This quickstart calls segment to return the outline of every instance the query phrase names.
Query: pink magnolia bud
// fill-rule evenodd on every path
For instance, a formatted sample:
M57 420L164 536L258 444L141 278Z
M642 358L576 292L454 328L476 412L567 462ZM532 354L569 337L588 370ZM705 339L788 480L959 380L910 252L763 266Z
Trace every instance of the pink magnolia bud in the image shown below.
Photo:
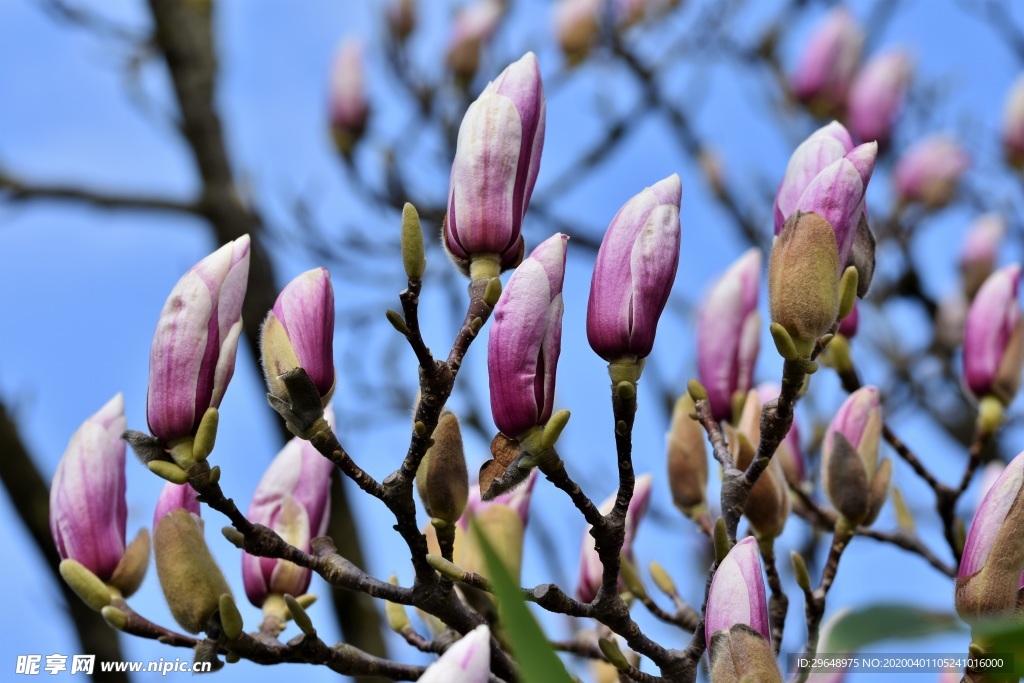
M344 154L349 155L365 131L368 115L368 103L366 93L363 59L363 46L361 40L350 38L345 40L339 49L332 68L329 92L329 115L336 146Z
M1021 75L1014 83L1009 92L1004 106L1002 135L1005 154L1010 164L1018 168L1024 167L1024 75Z
M891 475L891 460L879 461L879 449L882 426L880 398L877 388L868 385L852 393L838 410L825 434L822 450L822 481L825 491L836 510L853 524L869 525L876 519L887 496Z
M562 292L568 236L557 233L538 246L513 274L494 309L494 319L489 333L488 360L492 414L495 423L501 432L514 438L535 426L544 424L550 418L554 402L555 378L560 349L563 306Z
M744 394L751 388L755 363L759 349L760 319L757 308L762 266L762 256L759 249L753 247L731 266L713 287L706 300L700 316L697 344L697 359L699 380L707 390L715 420L727 420L732 418L733 399L737 392Z
M1021 271L1021 264L1013 264L996 271L982 285L968 311L964 336L963 365L965 382L972 393L979 398L992 394L1005 405L1009 405L1020 388L1022 367L1024 363L1024 325L1018 300Z
M784 439L777 449L775 457L780 463L787 481L793 488L798 488L807 478L806 464L802 454L797 417L794 415L792 424ZM759 384L756 389L761 403L766 404L778 398L781 392L781 385L771 382Z
M847 102L847 117L852 133L862 141L876 141L883 145L887 144L912 76L912 63L908 54L901 50L892 50L873 57L858 73L851 86Z
M588 603L592 601L600 588L602 581L603 566L595 546L595 540L590 532L592 527L588 526L582 540L578 586L577 593L580 600ZM625 534L621 554L629 561L633 560L632 546L640 523L645 515L650 499L652 479L651 474L645 474L636 478L633 495L628 506L625 522ZM615 504L616 493L603 502L599 510L605 515L611 512Z
M218 407L233 373L238 339L241 329L241 310L248 278L250 241L247 235L226 244L191 268L176 284L164 306L158 322L150 354L147 416L150 432L164 442L194 434L207 408Z
M1024 453L1020 453L1005 469L984 497L975 514L968 533L956 582L955 602L957 611L964 620L971 622L981 618L1014 613L1024 596L1024 545L1021 540L1024 529Z
M467 504L462 517L457 524L453 561L461 568L485 575L490 573L477 538L472 534L466 534L470 520L489 542L499 558L514 578L518 579L521 570L524 535L529 516L529 507L538 472L532 468L525 484L486 503L481 500L479 486L472 486Z
M855 336L859 326L859 314L856 302L851 311L847 316L843 318L837 331L840 334L849 339Z
M894 183L900 200L904 203L918 202L931 209L941 208L951 201L956 191L957 184L962 174L971 164L970 156L960 145L948 138L940 136L934 136L921 141L909 149L898 161L893 172Z
M283 289L263 323L260 341L265 378L270 393L282 398L288 398L288 391L280 377L291 370L302 368L316 387L324 405L328 403L335 387L335 371L333 359L333 345L335 314L334 295L328 271L321 267L305 272L294 279Z
M583 60L599 36L605 4L605 0L562 0L556 4L553 16L554 31L563 52L570 63L575 64Z
M864 34L849 11L844 6L838 6L828 14L815 30L807 44L791 80L791 89L797 99L809 105L814 111L828 112L836 110L843 103L859 62L864 41Z
M482 47L493 36L504 13L504 6L502 0L478 0L460 9L453 22L447 44L446 63L455 76L465 81L471 80L475 74L479 65Z
M118 393L96 413L87 419L72 436L54 474L50 490L50 530L60 558L76 560L103 581L111 578L126 549L125 442L120 438L126 427L123 396Z
M201 526L201 506L198 500L198 493L188 484L177 485L171 482L167 482L161 492L154 511L153 524L154 529L163 517L178 509L184 509L192 515Z
M1006 231L1006 221L1000 214L990 213L979 217L972 223L961 250L960 267L964 283L965 294L972 300L978 290L993 271L998 257L1000 244Z
M521 227L538 174L544 140L546 106L538 63L534 54L529 52L504 70L468 109L460 127L455 157L451 172L447 212L444 224L444 243L457 264L485 255L498 260L503 268L514 266L522 258Z
M419 683L487 683L490 679L490 632L487 625L481 624L453 644L435 663L428 667L419 679Z
M939 299L935 320L935 336L938 342L951 351L957 348L963 343L964 335L964 328L968 306L961 291L955 291Z
M309 552L311 539L325 533L329 519L330 483L333 463L321 455L309 442L296 437L290 440L272 462L261 479L253 496L247 515L251 522L264 525L281 535L287 542L303 551ZM308 589L311 577L311 571L284 560L255 556L244 553L242 560L243 581L248 599L257 607L261 606L269 593L301 595ZM333 423L333 415L328 407L326 414L329 423Z
M610 362L626 358L645 358L652 350L659 318L667 301L677 271L680 243L679 207L681 196L681 184L678 174L673 174L630 199L613 218L599 249L591 284L587 315L587 336L592 349L600 356Z
M504 506L516 513L524 530L529 520L529 508L532 497L533 490L536 484L538 473L537 469L532 469L524 484L507 493L502 494L489 501L482 500L478 484L471 486L468 499L464 513L458 523L463 528L468 528L469 519L494 506Z

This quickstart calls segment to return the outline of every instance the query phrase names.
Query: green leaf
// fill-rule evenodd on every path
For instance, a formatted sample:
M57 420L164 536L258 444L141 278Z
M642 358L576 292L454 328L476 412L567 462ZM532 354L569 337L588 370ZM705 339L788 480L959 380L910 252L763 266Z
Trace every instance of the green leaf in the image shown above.
M913 639L962 629L963 625L954 614L928 611L909 605L886 605L873 605L862 609L838 613L828 625L828 633L818 651L825 653L853 653L870 644L889 639Z
M992 655L1012 655L1014 673L1018 675L1024 675L1024 621L1015 616L1005 620L998 620L975 625L973 629L974 642L983 643L985 652Z
M537 622L527 607L517 584L484 535L474 523L469 528L475 534L484 556L493 588L499 603L501 618L512 652L521 669L520 679L526 681L544 681L548 683L572 683L571 679Z

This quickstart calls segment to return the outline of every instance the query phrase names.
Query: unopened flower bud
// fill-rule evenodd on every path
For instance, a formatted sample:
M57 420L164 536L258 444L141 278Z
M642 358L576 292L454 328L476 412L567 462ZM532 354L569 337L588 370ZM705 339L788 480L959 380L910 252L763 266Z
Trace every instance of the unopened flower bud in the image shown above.
M514 272L495 307L488 343L488 363L492 415L497 428L507 436L517 437L550 419L553 411L556 373L561 344L563 303L562 290L565 268L567 236L558 233L540 244Z
M194 435L208 408L218 407L233 373L238 339L242 327L241 310L248 278L250 241L247 235L226 244L191 268L176 284L165 304L158 322L150 354L147 417L151 434L166 442Z
M1018 300L1022 266L1014 264L994 272L980 288L968 312L964 334L963 367L965 382L970 391L979 399L989 395L996 397L1005 406L1009 406L1020 388L1022 369L1024 365L1024 320Z
M921 141L909 149L899 160L894 168L893 175L896 191L901 202L906 203L918 202L928 209L938 209L949 203L954 197L960 177L971 164L970 156L958 143L946 137L934 136Z
M987 618L1014 614L1024 595L1024 544L1020 541L1024 533L1024 453L1020 453L1004 470L984 497L975 514L968 533L956 582L955 604L958 613L965 621L972 622Z
M1017 169L1024 168L1024 75L1020 75L1013 84L1007 96L1004 107L1003 117L1002 136L1005 155L1008 162Z
M246 516L251 522L264 525L277 533L287 542L305 552L310 552L312 538L324 535L329 521L331 474L335 465L324 457L307 441L296 437L289 441L271 463L258 484ZM247 596L253 605L261 607L269 594L303 595L308 589L312 571L282 559L255 556L244 553L242 559L242 575ZM333 414L327 409L328 422L333 422Z
M54 474L50 489L50 531L60 558L75 560L104 582L111 578L125 554L127 509L125 495L125 442L120 438L126 427L123 396L118 393L96 413L88 418L72 436Z
M460 519L466 506L469 492L469 482L459 422L454 412L445 411L440 417L432 436L433 444L427 451L416 475L417 486L426 511L431 517L452 523Z
M993 273L999 252L1000 244L1006 231L1006 221L999 213L989 213L978 217L972 224L961 249L960 266L965 295L969 300L973 299L983 283Z
M731 266L710 291L700 315L697 344L697 361L700 380L708 392L713 415L716 420L731 420L733 399L737 392L744 394L751 388L754 369L759 348L760 328L760 316L757 310L762 264L761 252L753 247Z
M769 263L769 306L772 321L786 330L802 357L809 357L815 341L830 330L838 315L840 262L835 233L827 220L814 213L803 213L798 211L789 218L774 243Z
M454 20L447 42L446 63L449 70L463 83L468 83L476 73L479 66L482 49L494 34L504 13L504 6L502 0L478 0L460 9Z
M822 115L834 112L842 107L859 62L865 38L864 33L848 10L842 6L838 6L828 14L813 32L799 61L791 80L791 90L796 98L807 105L814 112Z
M673 174L630 199L613 218L599 249L592 279L587 314L587 336L592 349L607 361L645 358L653 348L658 321L668 299L675 277L679 258L680 236L679 208L681 195L681 183L678 175Z
M508 66L469 107L461 124L451 172L447 211L444 221L444 244L456 265L470 276L474 261L487 260L494 263L491 272L482 273L487 277L497 276L498 270L513 267L522 259L523 248L521 227L538 174L544 140L546 108L538 62L534 54L529 52L519 60Z
M482 624L468 633L450 647L435 663L428 667L419 679L419 683L487 683L490 679L490 632L487 625Z
M777 454L762 473L748 495L744 510L752 528L759 537L775 538L781 534L790 512L790 498L785 474ZM747 394L739 424L735 430L728 426L730 451L737 468L745 471L753 461L760 436L761 401L756 390L752 390Z
M603 566L595 546L595 539L590 533L591 528L589 525L583 536L577 594L580 600L588 603L593 600L601 586L603 570ZM636 478L633 495L626 512L624 541L620 553L629 561L633 560L632 546L640 523L646 513L650 501L652 477L648 473ZM617 494L612 494L599 508L603 515L610 513L614 506Z
M560 46L568 62L573 65L583 61L600 34L602 18L605 5L604 0L562 0L555 6L553 18L554 30Z
M695 410L695 404L689 394L683 394L676 402L673 412L670 430L666 436L667 442L667 456L669 483L675 505L685 514L692 517L706 510L706 490L708 479L708 464L704 434L700 423L690 416Z
M361 40L350 38L344 41L339 49L332 68L329 96L330 121L335 145L339 152L346 156L350 155L365 132L369 111L366 93L363 59L363 46Z
M708 595L705 622L705 636L708 644L712 679L717 683L740 683L745 680L771 683L783 681L772 648L766 595L757 543L752 536L737 543L723 559L714 576Z
M822 448L822 476L823 488L836 510L853 525L870 525L877 517L887 497L891 475L891 460L879 461L879 450L882 422L879 392L874 386L865 386L851 394L837 412L827 430Z
M386 12L387 23L392 35L399 41L405 41L412 33L416 27L416 0L392 0Z
M265 379L270 393L284 401L290 400L288 390L281 378L286 373L301 367L320 393L322 405L326 406L335 389L335 371L333 359L333 343L335 314L333 289L326 268L315 268L296 277L281 292L263 324L260 342Z
M860 141L876 141L883 146L887 144L912 76L912 63L908 54L902 50L892 50L875 55L860 69L852 83L847 101L847 115L851 131Z
M799 429L796 415L795 414L789 430L777 449L774 459L779 461L786 479L790 486L800 488L807 478L807 467L801 450ZM775 383L767 382L758 385L757 390L762 406L778 398L781 392L781 386Z
M523 539L529 516L529 506L537 477L537 470L533 469L524 484L512 491L485 502L481 500L479 486L471 487L469 499L462 517L458 523L454 551L455 564L467 571L478 573L485 576L489 575L483 554L475 535L466 533L471 519L514 578L518 580L521 570Z

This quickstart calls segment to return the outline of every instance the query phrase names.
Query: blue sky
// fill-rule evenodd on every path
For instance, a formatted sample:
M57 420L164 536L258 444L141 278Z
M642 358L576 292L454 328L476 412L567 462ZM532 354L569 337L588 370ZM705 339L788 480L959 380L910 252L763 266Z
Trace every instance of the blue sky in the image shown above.
M0 205L0 359L0 397L12 408L44 475L49 478L74 428L119 390L125 394L129 427L144 429L148 350L159 309L179 276L215 246L204 223L179 216L99 210L73 204ZM374 232L398 231L397 216L366 208L331 149L325 118L327 70L340 38L360 34L368 44L372 111L371 137L359 159L379 174L379 141L408 126L411 115L382 63L378 2L227 0L216 7L221 66L218 99L238 175L274 228L287 229L293 222L288 208L296 197L305 198L331 241L356 224ZM173 103L163 68L151 62L140 71L135 91L123 75L124 49L59 23L28 0L0 0L0 169L33 180L186 198L197 188L189 153L173 130ZM1019 192L997 173L997 132L1004 93L1022 66L987 27L948 0L906 2L875 46L906 45L916 56L919 84L940 89L943 105L900 131L898 144L929 131L951 130L969 144L976 160L967 182L983 191L990 208L1021 207ZM598 233L629 196L675 171L683 177L683 245L675 292L691 302L746 248L711 198L695 162L681 154L664 119L646 115L605 165L552 204L556 212ZM748 198L778 182L791 149L815 127L807 117L791 116L783 129L764 83L729 65L672 68L663 87L690 112L700 133L722 156L727 174ZM570 244L558 401L574 412L560 449L573 473L597 501L609 494L614 462L604 364L586 346L584 311L593 255ZM23 653L72 653L75 647L58 592L5 498L0 500L0 547L18 549L0 569L8 590L7 611L20 617L0 645L0 671ZM549 90L547 142L536 197L601 130L598 110L627 111L637 93L628 78L599 59ZM245 504L276 447L276 432L264 407L262 381L242 357L222 408L222 430L215 455L228 494ZM860 539L843 562L828 606L895 600L951 610L951 584L919 560ZM541 484L535 497L534 526L528 533L524 585L554 579L572 588L583 524L560 494ZM704 543L672 507L667 486L657 475L652 508L637 545L638 558L662 562L697 604L703 587ZM389 413L370 423L359 411L363 398L340 377L339 433L358 461L380 479L397 465L407 437L402 418ZM975 210L960 207L926 220L915 235L914 256L927 266L925 286L936 297L955 287L955 248ZM496 54L513 59L527 49L537 50L546 79L563 68L547 29L548 2L523 0L497 38ZM378 270L371 282L334 272L342 311L371 310L379 323L403 285L398 254L368 264ZM650 371L679 391L694 372L692 319L663 320ZM411 580L405 552L382 505L361 498L356 514L365 538L392 538L372 545L369 570ZM435 351L447 347L456 327L449 313L448 264L436 253L428 264L423 307L427 339ZM441 143L428 135L406 162L405 174L419 201L443 202L448 173ZM635 453L638 471L663 473L665 418L653 391L641 390ZM965 456L921 417L904 411L894 426L948 480ZM128 459L129 534L148 523L161 482ZM438 51L448 14L445 3L423 2L430 10L413 47L427 73L440 74ZM920 511L921 535L935 549L944 546L925 490L898 461L894 477ZM319 263L286 236L273 254L282 282ZM216 533L223 521L209 514L209 541L241 597L239 553ZM483 342L471 351L462 380L475 386L474 393L456 392L455 405L487 395ZM918 322L897 307L865 316L867 326L893 324L905 343L919 343ZM172 625L153 572L132 604L154 621ZM816 4L789 33L781 51L787 68L823 10ZM342 313L336 343L338 363L370 355L366 338L348 333ZM878 649L959 653L967 646L963 634L915 644L882 644ZM784 653L803 646L802 601L790 580L791 605ZM105 13L130 25L146 25L146 3L120 0L102 5ZM152 642L126 638L125 655L138 660L188 655ZM672 30L684 29L702 3L695 3L639 44L654 53ZM842 400L833 376L816 376L814 403L826 411ZM735 30L752 34L778 3L766 2L746 11ZM757 378L777 379L781 364L765 334ZM640 615L644 627L666 646L683 647L687 637ZM884 169L868 193L873 211L885 212L891 200ZM243 663L220 676L269 680L282 672ZM310 612L326 641L338 636L325 603ZM530 245L550 234L552 227L528 215L525 232ZM407 388L415 375L411 354L404 354L395 375ZM471 469L485 458L486 442L469 439ZM423 656L393 641L393 657L422 662ZM795 522L782 540L783 556L801 539ZM554 637L568 633L561 617L544 621ZM885 369L867 359L867 380L882 381ZM1001 257L1004 262L1022 258L1019 241ZM757 207L761 223L770 231L770 205ZM855 2L852 11L864 19L874 3ZM376 326L373 339L393 341L385 326ZM334 677L328 671L306 670L312 680ZM888 506L877 526L894 527ZM552 576L551 547L561 571ZM243 613L255 625L255 609Z

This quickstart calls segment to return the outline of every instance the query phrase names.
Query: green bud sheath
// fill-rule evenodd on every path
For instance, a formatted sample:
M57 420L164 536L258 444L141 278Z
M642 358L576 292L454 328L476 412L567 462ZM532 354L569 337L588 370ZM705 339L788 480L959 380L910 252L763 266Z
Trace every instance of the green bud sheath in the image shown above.
M219 607L221 623L224 635L229 640L235 640L242 634L244 626L242 617L231 595L229 594L222 594L219 600Z
M659 563L652 561L649 566L649 569L652 579L657 587L666 595L673 596L677 593L677 589L675 583L665 569Z
M423 234L420 219L416 208L410 203L406 203L403 208L401 231L401 249L404 269L409 279L420 279L425 271L425 255Z
M459 423L455 413L445 412L441 416L433 433L433 445L429 448L425 459L427 463L420 493L425 502L429 501L427 508L432 517L454 524L462 515L468 499L469 480Z
M206 459L214 449L219 420L219 413L217 408L212 407L207 410L202 419L198 428L193 445L193 456L196 461L202 461Z
M128 617L123 611L115 607L109 605L102 608L101 613L105 621L113 628L120 631L124 630L127 625Z
M181 508L165 515L157 524L154 531L154 552L159 580L169 607L176 621L189 633L197 633L205 629L210 618L219 608L221 595L232 593L204 540L202 530L190 513Z
M166 480L179 485L184 484L188 482L188 475L186 471L174 463L161 460L152 460L146 464L149 470L158 476Z
M599 646L606 659L617 669L624 671L630 669L630 664L616 643L609 639L605 638L599 638L598 641Z
M69 587L91 608L96 611L100 611L111 602L110 589L94 574L88 569L77 561L70 559L64 559L59 566L60 574Z
M791 551L791 557L795 579L799 587L805 592L811 591L811 582L809 572L804 559L797 551Z
M134 540L128 546L110 579L109 584L116 588L124 597L129 597L137 591L145 577L148 568L150 553L150 537L147 528L141 528Z
M702 400L707 400L708 396L706 389L697 379L690 379L687 384L687 389L690 396L695 403Z
M285 595L284 600L291 617L303 633L309 636L316 636L316 631L309 616L304 609L292 595Z

